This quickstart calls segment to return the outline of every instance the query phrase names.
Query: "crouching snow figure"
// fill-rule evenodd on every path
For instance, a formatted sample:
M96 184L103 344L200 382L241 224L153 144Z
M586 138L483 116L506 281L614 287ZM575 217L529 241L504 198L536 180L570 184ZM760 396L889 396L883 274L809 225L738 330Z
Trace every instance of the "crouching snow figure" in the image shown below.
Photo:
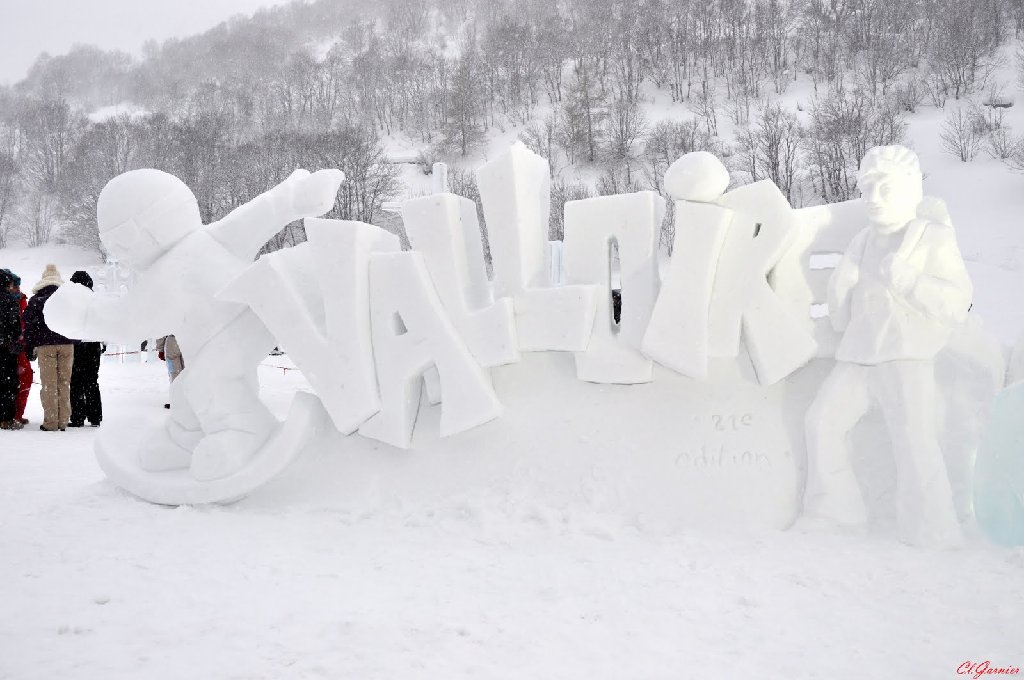
M139 453L139 474L188 469L191 474L180 485L225 478L238 473L273 434L278 423L259 398L256 368L274 346L274 340L259 318L245 305L218 300L215 295L252 263L261 247L285 225L300 218L321 215L331 209L344 174L337 170L296 171L284 182L212 224L203 226L196 198L182 181L164 172L149 169L130 171L111 180L101 192L97 205L99 233L106 251L139 273L138 285L117 301L100 300L82 286L66 285L46 306L47 323L72 337L97 338L135 342L142 338L176 334L188 367L172 385L172 409L164 429L149 434ZM212 501L230 490L208 496L140 491L129 489L159 503Z
M951 227L929 220L922 209L922 175L916 155L905 147L893 146L870 149L862 161L858 180L870 223L853 240L829 282L828 308L835 329L844 332L835 356L837 362L807 414L808 476L804 500L806 515L849 526L865 525L868 517L846 444L847 435L874 403L880 407L888 426L897 472L898 513L903 539L915 544L946 545L958 543L960 535L951 489L937 437L936 393L934 358L949 339L953 327L965 322L973 291Z

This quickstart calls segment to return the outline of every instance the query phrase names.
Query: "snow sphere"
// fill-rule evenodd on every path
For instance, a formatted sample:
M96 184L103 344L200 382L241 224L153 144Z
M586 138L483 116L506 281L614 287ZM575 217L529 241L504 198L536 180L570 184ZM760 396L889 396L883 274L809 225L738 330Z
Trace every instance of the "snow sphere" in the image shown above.
M697 202L711 202L717 200L727 189L729 182L728 171L718 158L706 151L698 151L683 155L668 168L664 178L665 190L673 200L685 200Z

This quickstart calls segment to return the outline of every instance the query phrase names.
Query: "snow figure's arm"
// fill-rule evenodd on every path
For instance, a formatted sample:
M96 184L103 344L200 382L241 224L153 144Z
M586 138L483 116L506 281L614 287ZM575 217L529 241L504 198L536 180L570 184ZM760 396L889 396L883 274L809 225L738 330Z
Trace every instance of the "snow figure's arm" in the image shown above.
M335 169L325 169L312 174L305 170L297 170L283 182L236 209L224 218L208 226L209 233L231 253L248 261L253 260L266 242L291 222L307 217L318 217L328 212L333 208L338 190L345 174Z
M837 331L844 331L850 322L850 296L860 277L860 262L866 242L868 231L864 230L857 234L851 242L838 265L834 271L829 281L827 296L829 315L833 328Z
M83 339L102 339L115 342L136 343L140 338L153 337L161 334L167 330L160 327L159 319L161 308L160 302L151 297L141 285L120 298L113 300L101 298L84 286L74 283L67 283L60 286L47 301L43 311L47 326L65 337Z
M957 244L953 228L935 223L918 222L908 227L907 238L899 250L883 262L883 271L887 273L890 280L890 288L894 295L914 309L935 321L948 325L959 325L965 321L973 296L973 287Z

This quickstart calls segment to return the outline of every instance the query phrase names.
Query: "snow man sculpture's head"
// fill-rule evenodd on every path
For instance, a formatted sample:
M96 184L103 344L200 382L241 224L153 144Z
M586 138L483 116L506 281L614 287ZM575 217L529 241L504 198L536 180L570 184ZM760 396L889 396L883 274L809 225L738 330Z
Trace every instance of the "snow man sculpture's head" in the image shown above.
M904 147L896 145L871 148L863 158L858 176L858 183L872 227L881 233L891 233L901 230L908 222L916 217L918 206L923 198L922 175L918 158L914 152Z
M97 215L100 238L108 253L135 270L144 270L171 247L202 226L198 204L194 195L182 181L170 174L154 169L141 169L127 172L109 181L100 194L97 206Z

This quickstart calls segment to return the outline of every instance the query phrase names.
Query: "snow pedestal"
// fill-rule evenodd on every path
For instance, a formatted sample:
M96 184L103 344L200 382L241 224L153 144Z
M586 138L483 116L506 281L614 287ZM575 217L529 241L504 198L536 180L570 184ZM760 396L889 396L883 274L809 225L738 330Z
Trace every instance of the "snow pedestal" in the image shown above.
M631 525L658 532L689 528L734 528L781 529L790 525L798 513L803 472L802 413L812 393L780 384L765 388L752 382L750 365L715 359L710 370L716 381L711 386L655 365L652 382L634 385L595 385L578 379L572 353L529 353L518 363L492 369L494 387L504 406L503 416L452 437L439 436L441 408L422 402L409 451L400 451L370 439L329 434L266 492L282 502L319 503L357 514L395 511L416 516L458 506L469 512L494 510L523 518L567 516L599 517L609 525Z

